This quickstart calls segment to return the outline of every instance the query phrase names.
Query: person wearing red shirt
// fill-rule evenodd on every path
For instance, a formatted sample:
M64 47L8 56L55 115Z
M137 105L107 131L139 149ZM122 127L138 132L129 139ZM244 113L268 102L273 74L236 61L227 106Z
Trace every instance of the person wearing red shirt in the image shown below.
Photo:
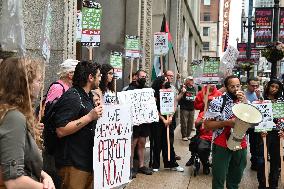
M231 75L224 80L224 84L227 91L225 94L212 100L206 113L205 114L205 119L204 123L205 129L214 131L213 136L212 161L212 173L213 177L212 182L212 189L224 189L224 184L226 181L226 188L235 189L239 188L239 184L242 178L244 169L245 169L247 162L247 146L246 137L245 135L241 143L241 149L234 151L230 150L227 146L227 141L231 133L231 128L233 128L235 123L234 115L232 111L232 107L238 102L247 103L246 97L243 91L241 91L241 86L239 78L237 76Z

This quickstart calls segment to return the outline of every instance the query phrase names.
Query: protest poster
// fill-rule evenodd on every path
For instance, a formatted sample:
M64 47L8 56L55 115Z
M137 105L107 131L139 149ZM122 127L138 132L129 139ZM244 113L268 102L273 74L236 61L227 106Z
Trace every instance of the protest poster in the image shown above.
M115 73L117 79L121 79L122 77L122 53L118 52L111 52L110 61L110 65L112 65L114 69L114 73Z
M52 14L51 16L52 10L50 1L47 1L47 5L46 12L44 13L43 30L42 47L42 54L46 62L49 62L50 57L51 45L51 39L52 21Z
M133 125L140 125L143 123L148 123L157 122L159 121L159 117L155 99L154 94L154 90L151 88L146 88L142 89L138 89L126 91L119 92L117 95L118 95L118 100L120 104L129 104L131 108L132 122Z
M134 36L126 35L125 42L125 56L131 58L139 58L140 56L140 40L139 36Z
M154 34L154 55L161 56L161 55L165 55L167 54L169 49L168 44L168 33L164 32L157 32L155 33Z
M239 51L234 47L230 45L229 45L224 54L221 60L220 65L219 72L221 72L224 78L230 75L232 75L232 71L236 63L239 53Z
M106 92L103 96L103 101L104 105L112 105L116 104L116 94L113 92Z
M257 126L255 126L255 132L264 132L272 130L275 126L275 123L273 121L273 116L272 105L271 101L266 100L264 101L255 101L251 104L254 106L260 111L263 117L263 121Z
M273 114L273 118L284 118L284 101L279 102L273 103L272 104Z
M103 189L115 188L129 182L130 174L131 141L132 131L130 108L126 105L106 105L104 109L102 117L98 119L96 126L95 132L93 154L93 168L95 173L94 176L94 188Z
M82 14L81 10L77 10L77 15L76 30L76 41L80 41L79 42L81 41L82 31Z
M202 82L201 77L202 79L203 73L203 61L201 60L193 60L191 64L190 64L192 72L192 75L194 79L194 83L197 84L201 84Z
M284 7L281 7L280 9L279 24L279 41L283 43L284 41Z
M265 47L272 42L272 32L273 14L273 7L263 7L261 8L255 8L255 27L254 31L255 33L254 35L255 37L254 41L257 48L263 48Z
M175 106L175 102L174 91L173 91L170 89L160 89L160 111L161 115L169 115L174 114L175 110L174 111Z
M81 40L82 46L96 47L100 46L100 36L101 28L102 12L102 8L100 4L99 3L89 0L83 2L82 13L82 31Z
M202 84L216 84L220 81L219 72L220 62L220 58L218 57L205 57L204 60L203 74L201 80L202 80Z

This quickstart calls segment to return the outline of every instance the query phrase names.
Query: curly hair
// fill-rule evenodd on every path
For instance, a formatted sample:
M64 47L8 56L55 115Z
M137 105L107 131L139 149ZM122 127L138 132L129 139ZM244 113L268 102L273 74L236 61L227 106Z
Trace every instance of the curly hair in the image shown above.
M88 81L89 75L95 76L98 70L100 70L100 66L99 64L95 62L93 63L89 61L82 61L78 63L75 69L73 77L73 86L85 87Z
M272 84L276 84L279 85L279 89L275 95L275 97L274 95L275 99L279 99L277 98L282 97L283 87L282 83L278 80L276 79L271 79L267 84L264 90L264 91L263 95L264 99L268 99L269 91L270 87Z
M43 64L41 61L28 58L12 57L13 58L8 58L3 61L0 65L0 73L1 71L0 78L0 123L8 112L11 110L18 110L25 115L28 124L28 128L32 131L34 131L35 122L35 118L33 113L33 109L31 106L31 89L32 91L31 85L38 75L42 73Z
M109 64L102 64L101 68L101 72L102 76L101 81L99 85L100 90L101 89L103 95L106 91L107 92L108 89L113 92L115 91L114 78L113 78L111 82L107 82L108 74L109 71L115 69Z

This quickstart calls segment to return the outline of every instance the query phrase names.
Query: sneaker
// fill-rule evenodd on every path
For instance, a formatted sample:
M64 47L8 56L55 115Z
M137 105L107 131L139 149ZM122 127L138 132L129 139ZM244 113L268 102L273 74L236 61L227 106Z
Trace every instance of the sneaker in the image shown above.
M158 172L160 170L158 169L153 169L153 172Z
M184 172L184 168L183 168L180 166L176 167L174 167L169 170L180 172Z
M203 172L205 175L209 175L210 173L210 169L208 165L204 165L206 166L203 166Z
M188 141L188 139L189 138L185 137L181 139L184 141Z
M175 160L181 160L181 157L177 155L175 155Z
M138 173L141 173L147 175L152 175L152 173L153 173L151 168L147 168L146 166L142 166L144 167L140 167L138 170Z
M192 166L194 163L194 157L192 155L191 157L186 164L186 166Z
M132 179L135 178L136 178L137 172L133 167L131 170L131 173Z

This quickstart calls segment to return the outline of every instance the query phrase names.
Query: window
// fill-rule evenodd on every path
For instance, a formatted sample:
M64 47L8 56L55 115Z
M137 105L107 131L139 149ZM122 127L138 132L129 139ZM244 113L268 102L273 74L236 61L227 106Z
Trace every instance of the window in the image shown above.
M210 0L204 0L204 5L210 5Z
M205 51L209 51L209 42L203 42L203 50Z
M205 12L203 16L204 16L203 19L203 21L210 21L210 13L209 12Z
M209 34L210 28L208 27L203 27L203 36L209 36Z

